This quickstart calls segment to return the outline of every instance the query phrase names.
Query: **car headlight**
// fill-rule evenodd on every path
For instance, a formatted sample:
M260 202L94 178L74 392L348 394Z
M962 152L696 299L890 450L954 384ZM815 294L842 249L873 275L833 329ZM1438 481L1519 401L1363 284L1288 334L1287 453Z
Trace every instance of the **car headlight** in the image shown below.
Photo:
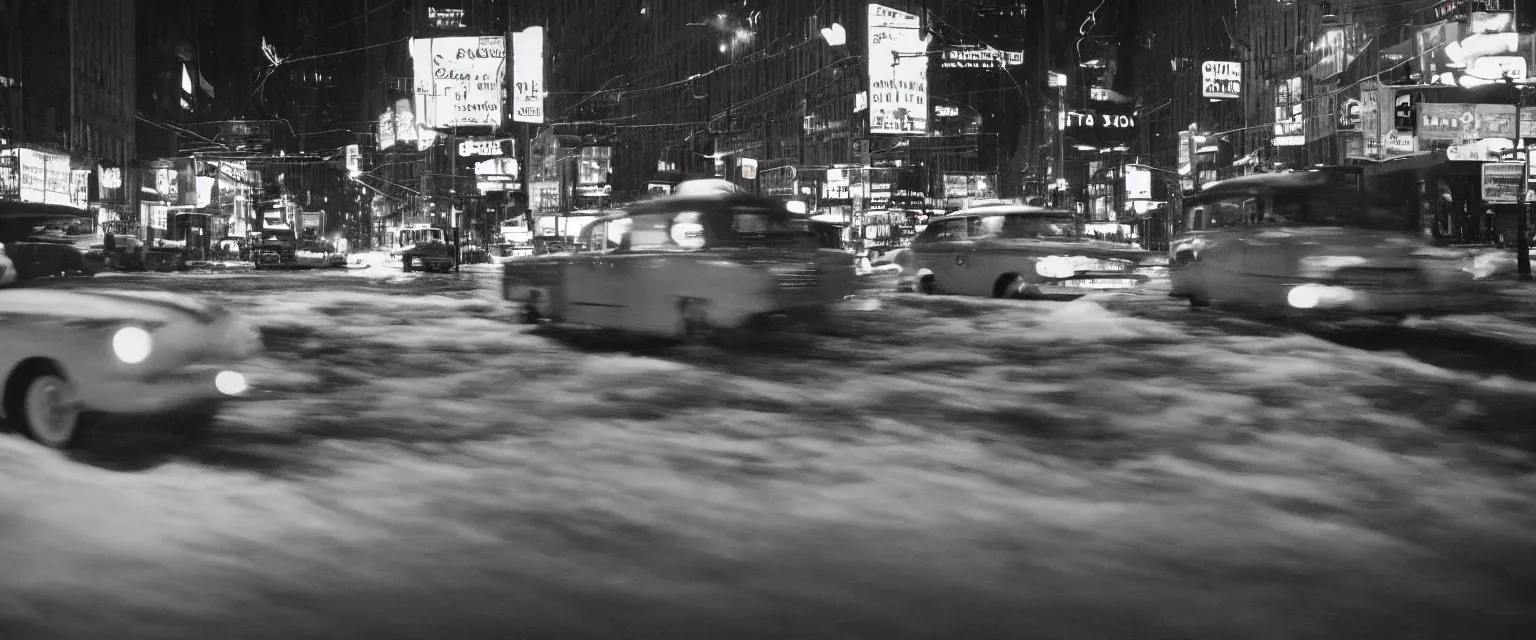
M124 327L116 332L112 341L113 352L119 360L127 364L137 364L147 360L153 349L153 340L148 331L138 327Z
M1069 278L1076 275L1077 270L1075 266L1068 261L1053 257L1048 257L1037 260L1034 265L1036 273L1044 278L1053 279Z

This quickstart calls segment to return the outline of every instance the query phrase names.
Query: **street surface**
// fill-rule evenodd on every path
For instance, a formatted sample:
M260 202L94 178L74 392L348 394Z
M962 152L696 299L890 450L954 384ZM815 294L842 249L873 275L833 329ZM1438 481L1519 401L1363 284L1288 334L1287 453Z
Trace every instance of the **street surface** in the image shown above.
M378 267L343 271L110 275L68 286L162 289L210 294L260 321L268 350L250 377L268 393L226 411L209 442L162 452L136 447L64 455L0 434L0 639L662 638L1520 638L1536 623L1536 440L1536 328L1519 319L1470 316L1419 322L1406 329L1320 336L1186 306L1155 293L1069 302L971 300L882 293L878 311L849 312L847 332L767 347L655 347L622 339L529 331L497 297L495 271L477 266L456 277Z

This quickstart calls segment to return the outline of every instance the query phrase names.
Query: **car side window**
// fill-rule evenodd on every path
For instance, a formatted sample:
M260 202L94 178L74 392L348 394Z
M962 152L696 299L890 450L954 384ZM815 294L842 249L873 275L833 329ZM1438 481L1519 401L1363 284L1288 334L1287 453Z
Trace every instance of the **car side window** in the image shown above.
M943 241L959 241L965 239L965 227L966 223L964 219L950 219L942 222L943 227L940 238Z
M966 237L969 239L978 239L992 234L985 233L982 218L978 217L968 217L966 220Z

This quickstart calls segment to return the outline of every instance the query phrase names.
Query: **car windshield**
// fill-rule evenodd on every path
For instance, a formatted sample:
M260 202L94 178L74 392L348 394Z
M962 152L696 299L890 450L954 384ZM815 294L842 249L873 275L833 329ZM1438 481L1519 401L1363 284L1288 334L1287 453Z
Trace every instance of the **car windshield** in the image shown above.
M1075 222L1070 218L1059 216L1050 216L1034 214L1023 215L1021 214L987 216L983 220L983 227L987 232L1001 238L1016 239L1073 239L1077 237Z

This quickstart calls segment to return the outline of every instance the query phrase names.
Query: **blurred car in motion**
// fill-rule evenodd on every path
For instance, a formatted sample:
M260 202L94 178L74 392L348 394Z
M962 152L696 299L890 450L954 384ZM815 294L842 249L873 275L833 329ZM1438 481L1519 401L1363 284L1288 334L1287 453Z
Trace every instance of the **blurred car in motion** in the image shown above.
M106 263L98 256L91 256L77 244L79 234L69 235L69 231L80 231L76 222L81 212L76 209L60 205L0 200L0 241L9 259L8 270L13 272L16 280L28 280L47 277L71 277L90 276L106 269Z
M514 259L504 265L504 297L521 305L528 322L549 321L578 324L684 339L703 337L717 330L764 328L796 322L814 324L825 322L831 304L844 301L855 289L854 257L842 250L823 248L826 230L813 228L808 215L790 212L782 201L738 193L694 193L685 192L635 204L627 211L595 220L581 230L575 249L567 253Z
M1329 313L1403 315L1490 308L1498 299L1465 268L1465 254L1440 250L1412 231L1417 222L1404 212L1376 204L1362 191L1357 176L1342 170L1314 170L1303 172L1249 175L1213 183L1186 205L1188 212L1170 244L1171 295L1188 299L1192 306L1203 307L1215 303L1301 316Z
M178 295L153 292L62 290L38 287L0 289L0 412L7 427L51 448L68 448L93 427L120 416L148 417L166 428L198 429L209 425L222 403L247 393L247 384L238 364L260 350L260 336L251 324L222 308Z
M444 230L424 224L414 224L402 228L398 235L398 247L390 253L400 258L403 272L418 271L447 272L452 270L455 265L454 248L448 241Z
M964 209L931 220L907 250L897 251L891 258L902 270L898 287L927 294L949 294L1003 298L1024 298L1134 289L1151 280L1150 269L1166 265L1167 259L1158 253L1139 250L1120 243L1086 238L1079 231L1078 221L1072 212L1032 206L997 203Z

